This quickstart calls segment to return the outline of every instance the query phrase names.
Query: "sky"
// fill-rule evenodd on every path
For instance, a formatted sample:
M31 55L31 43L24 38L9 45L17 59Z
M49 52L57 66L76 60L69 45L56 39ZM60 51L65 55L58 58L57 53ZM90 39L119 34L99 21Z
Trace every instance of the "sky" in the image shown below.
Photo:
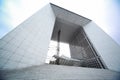
M120 45L120 33L119 29L120 25L119 20L120 22L120 0L0 0L0 38L1 38L6 34L16 27L18 25L25 21L28 18L40 9L46 5L50 2L57 5L69 10L83 16L88 18L92 20L99 26L109 35Z
M50 60L54 60L53 61L56 59L51 56L57 55L57 47L58 45L56 41L51 40L49 46L48 53L47 54L46 63L49 63ZM63 56L69 58L71 58L69 46L67 43L61 43L60 41L59 45L60 43L59 48L60 46L59 50L60 48L59 52L59 56Z

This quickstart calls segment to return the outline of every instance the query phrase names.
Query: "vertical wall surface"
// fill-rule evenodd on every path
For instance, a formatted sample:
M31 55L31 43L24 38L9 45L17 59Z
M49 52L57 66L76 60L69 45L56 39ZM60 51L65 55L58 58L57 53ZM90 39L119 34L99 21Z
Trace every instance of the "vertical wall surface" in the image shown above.
M34 65L39 65L44 63L45 61L48 49L49 42L51 38L52 32L54 25L55 21L55 17L50 5L47 5L39 11L24 22L21 24L16 28L5 36L0 40L0 69L12 69L26 67Z
M94 46L99 55L100 55L109 69L117 71L120 71L120 46L110 37L102 30L93 22L90 22L90 23L83 27L88 37Z
M72 41L70 43L70 47L71 57L76 59L81 60L82 64L81 62L81 66L87 67L98 68L103 68L104 66L103 67L100 59L94 50L92 46L89 42L88 38L87 38L86 34L85 34L83 29L82 29L78 31L76 31L76 32L73 36Z
M76 32L78 33L74 35L73 34L72 42L71 40L70 45L71 57L75 59L80 59L80 60L85 58L89 58L89 56L87 56L87 51L88 53L87 49L89 48L89 45L87 41L86 42L86 37L83 35L82 30L80 30ZM89 51L89 55L90 53L92 51Z

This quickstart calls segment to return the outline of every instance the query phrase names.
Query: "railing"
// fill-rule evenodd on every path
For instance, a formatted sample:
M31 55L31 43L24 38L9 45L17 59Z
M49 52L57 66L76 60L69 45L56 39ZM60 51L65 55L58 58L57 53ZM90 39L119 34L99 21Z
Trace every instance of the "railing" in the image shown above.
M57 65L62 65L75 66L81 66L82 61L75 59L68 58L66 57L67 58L60 57L56 55L52 56L56 58L56 60L54 61L50 61L50 64L55 64L60 63ZM60 62L57 62L58 61Z
M50 60L50 64L54 64L62 65L75 66L86 67L97 68L101 68L99 62L98 64L97 59L101 58L98 56L93 58L87 59L83 59L79 60L70 58L65 57L67 58L56 56L58 55L54 55L53 57L57 60L51 61ZM57 62L58 61L60 62ZM60 64L58 64L58 63L59 63Z
M96 57L88 59L84 59L82 65L84 67L88 67L97 68L101 68L100 64L98 63L98 59L101 57L99 56Z

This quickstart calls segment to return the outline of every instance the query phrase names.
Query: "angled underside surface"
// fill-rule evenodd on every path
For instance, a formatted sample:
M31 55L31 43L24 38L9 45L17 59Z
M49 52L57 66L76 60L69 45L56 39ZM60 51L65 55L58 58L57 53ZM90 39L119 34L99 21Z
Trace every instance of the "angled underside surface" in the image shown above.
M62 34L61 39L61 41L66 43L70 43L68 42L72 39L71 38L76 31L82 27L88 24L91 20L84 17L71 12L67 10L53 4L51 4L52 9L56 17L55 27L54 27L52 39L55 40L57 40L57 33L60 29L61 31L61 36Z

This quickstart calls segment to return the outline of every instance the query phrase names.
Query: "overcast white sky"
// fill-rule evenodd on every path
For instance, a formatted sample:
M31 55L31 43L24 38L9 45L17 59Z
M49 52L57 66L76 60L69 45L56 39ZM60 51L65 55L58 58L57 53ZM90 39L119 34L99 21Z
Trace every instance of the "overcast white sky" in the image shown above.
M41 8L50 2L51 2L55 4L71 11L88 18L94 21L106 32L118 43L120 44L120 33L119 29L120 25L120 0L0 0L0 38L25 20Z

